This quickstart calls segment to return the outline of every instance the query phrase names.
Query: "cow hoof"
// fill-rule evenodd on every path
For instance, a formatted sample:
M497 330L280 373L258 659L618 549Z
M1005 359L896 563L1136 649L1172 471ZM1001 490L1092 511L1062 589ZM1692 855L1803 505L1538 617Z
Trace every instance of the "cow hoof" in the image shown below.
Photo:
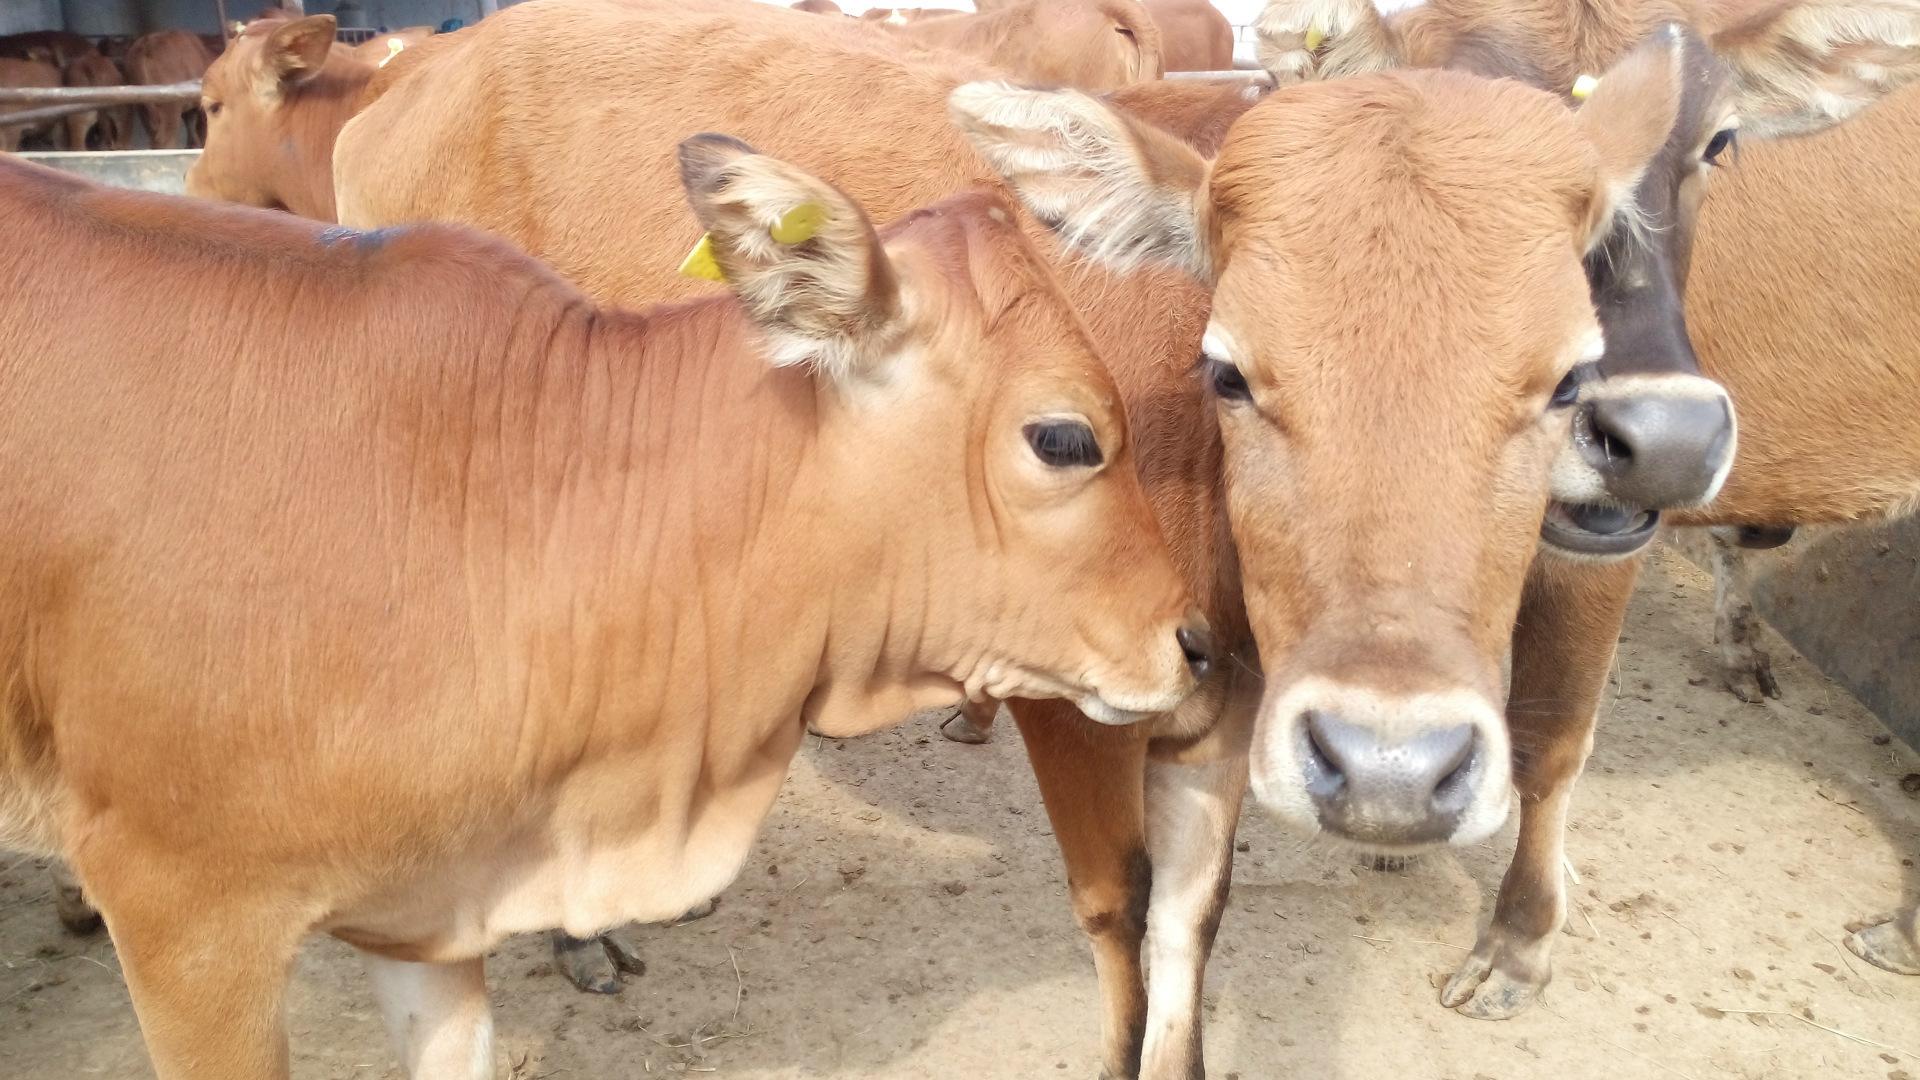
M637 977L645 974L647 968L636 947L622 935L610 932L600 936L600 942L613 965L620 974Z
M991 738L991 728L977 725L964 707L940 725L940 732L945 738L953 742L971 745L980 745L988 743Z
M677 926L709 917L717 910L720 901L718 897L714 897L688 910L667 925L672 926Z
M1550 969L1545 960L1547 942L1531 947L1541 954L1540 977L1532 977L1510 968L1523 966L1512 963L1514 957L1505 954L1496 960L1496 953L1508 954L1509 950L1490 947L1483 941L1442 989L1442 1004L1468 1017L1485 1020L1504 1020L1522 1013L1539 998L1550 977Z
M1901 930L1901 917L1887 916L1854 930L1846 939L1847 946L1856 956L1884 970L1900 975L1920 975L1920 944Z
M1770 655L1757 649L1740 662L1729 665L1723 673L1723 680L1728 690L1745 702L1752 704L1761 704L1767 699L1778 699L1782 695L1772 669Z
M618 994L624 989L613 951L601 937L575 939L556 931L551 935L555 967L570 983L583 992L602 994Z
M56 900L56 913L62 925L68 932L77 936L87 936L98 932L104 925L102 916L81 897L77 895L70 899L63 893Z

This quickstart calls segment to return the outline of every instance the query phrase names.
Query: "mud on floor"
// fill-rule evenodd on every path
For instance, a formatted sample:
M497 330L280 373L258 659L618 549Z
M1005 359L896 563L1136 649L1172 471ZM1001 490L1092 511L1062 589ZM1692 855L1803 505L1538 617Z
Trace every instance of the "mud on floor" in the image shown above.
M1253 812L1244 818L1233 893L1207 984L1212 1077L1400 1078L1404 1080L1920 1078L1920 981L1870 969L1841 947L1842 925L1920 892L1920 798L1900 789L1917 758L1778 639L1770 639L1785 700L1749 707L1719 689L1712 664L1710 583L1690 565L1663 553L1646 576L1631 615L1591 769L1574 802L1568 851L1580 881L1546 1004L1510 1022L1482 1023L1441 1009L1437 988L1484 921L1513 837L1424 859L1398 874L1362 870L1335 849L1304 848ZM754 857L713 918L686 926L632 931L650 967L617 997L580 996L557 979L537 938L511 940L490 963L500 1042L515 1078L629 1078L706 1072L737 1077L979 1078L1092 1077L1098 1072L1094 973L1069 914L1053 839L1010 726L988 747L949 745L927 724L853 742L809 741ZM25 1080L150 1076L109 942L67 937L55 922L46 874L27 860L0 862L0 1075ZM288 1010L297 1078L397 1078L373 1004L349 949L317 941L303 955Z

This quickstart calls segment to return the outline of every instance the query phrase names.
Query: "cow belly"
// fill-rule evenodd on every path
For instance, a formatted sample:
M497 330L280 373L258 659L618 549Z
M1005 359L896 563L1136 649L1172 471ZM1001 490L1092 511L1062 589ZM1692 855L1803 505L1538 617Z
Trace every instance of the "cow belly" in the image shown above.
M482 956L510 935L560 928L579 938L630 922L666 922L721 893L738 875L784 776L738 786L707 803L687 828L654 827L619 843L581 823L558 818L542 830L547 840L524 838L501 845L493 854L411 884L404 895L386 894L329 923L325 929L352 944L402 960L449 962Z

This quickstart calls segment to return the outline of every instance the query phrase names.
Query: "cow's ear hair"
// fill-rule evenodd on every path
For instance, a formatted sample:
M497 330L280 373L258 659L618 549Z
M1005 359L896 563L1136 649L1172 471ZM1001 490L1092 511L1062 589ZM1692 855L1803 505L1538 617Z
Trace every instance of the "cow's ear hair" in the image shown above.
M1920 6L1909 0L1773 0L1739 9L1743 16L1711 34L1712 47L1732 71L1742 136L1767 137L1812 133L1840 122L1885 95L1920 78Z
M1270 0L1256 21L1256 58L1278 85L1355 75L1403 66L1403 50L1399 37L1371 0Z
M323 69L336 38L336 21L333 15L316 15L284 22L269 33L261 51L261 90L269 96L277 96L285 90L311 80Z
M1676 27L1667 27L1651 36L1580 93L1585 99L1578 112L1578 124L1597 152L1598 173L1593 193L1576 226L1584 233L1577 238L1585 251L1599 244L1618 224L1634 225L1642 221L1634 195L1645 172L1668 141L1676 125L1683 86L1684 43Z
M954 121L988 163L1006 179L1026 208L1073 247L1119 270L1154 261L1180 268L1206 283L1212 274L1206 203L1210 162L1174 136L1119 112L1080 92L1031 90L993 81L960 85L948 99Z
M760 154L744 142L724 135L700 134L681 142L677 155L690 207L707 231L682 268L685 273L724 281L739 298L747 314L767 337L771 362L779 366L806 364L825 377L839 383L871 378L898 347L904 324L899 284L880 241L864 211L835 187L784 161Z

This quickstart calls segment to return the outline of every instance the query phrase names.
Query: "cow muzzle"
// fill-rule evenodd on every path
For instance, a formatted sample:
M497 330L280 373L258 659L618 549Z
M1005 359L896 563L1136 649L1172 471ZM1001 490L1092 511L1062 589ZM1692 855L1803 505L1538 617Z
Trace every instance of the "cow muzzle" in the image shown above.
M1511 765L1502 715L1483 695L1465 690L1400 695L1308 678L1263 706L1252 759L1252 787L1259 802L1293 827L1309 833L1326 833L1378 852L1405 852L1443 843L1471 844L1487 837L1505 821L1511 801Z

